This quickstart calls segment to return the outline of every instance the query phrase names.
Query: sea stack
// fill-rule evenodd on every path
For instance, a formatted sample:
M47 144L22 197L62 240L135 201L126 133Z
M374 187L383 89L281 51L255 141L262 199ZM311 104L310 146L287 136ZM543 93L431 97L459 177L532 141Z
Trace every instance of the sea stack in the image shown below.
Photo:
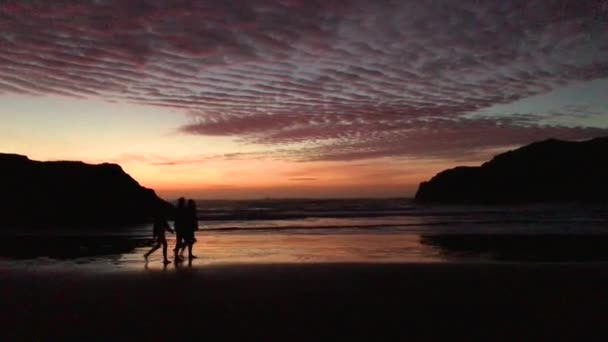
M491 160L478 167L458 167L440 172L429 181L421 183L415 197L418 202L464 204L500 204L566 202L595 202L608 203L608 136L590 140L577 142L552 139L534 143L496 156Z
M13 154L0 154L0 187L3 191L0 201L0 213L3 227L88 227L109 225L113 226L149 222L157 209L170 214L172 205L159 198L153 190L142 187L118 165L105 163L97 165L71 161L60 161L44 162L31 160L25 156Z

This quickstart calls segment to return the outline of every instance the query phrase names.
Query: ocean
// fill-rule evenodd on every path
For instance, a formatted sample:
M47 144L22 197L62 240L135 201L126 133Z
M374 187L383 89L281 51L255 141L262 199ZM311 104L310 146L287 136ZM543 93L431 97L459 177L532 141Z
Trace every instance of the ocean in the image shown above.
M386 199L273 199L251 200L197 200L199 224L194 252L200 258L194 259L193 265L249 263L372 262L602 262L608 261L608 205L588 205L576 204L489 206L451 205L422 205L406 198ZM5 240L15 240L0 253L3 262L18 259L31 265L54 265L58 262L94 266L143 267L143 253L149 248L152 225L139 225L131 227L108 227L101 229L58 230L51 233L42 231L4 229ZM161 252L157 251L145 266L160 267Z
M201 229L219 232L230 232L301 234L399 233L420 234L553 234L586 233L591 234L608 232L608 205L520 205L516 206L426 205L416 204L412 199L402 198L392 199L346 199L324 200L305 199L232 201L198 201L198 210Z

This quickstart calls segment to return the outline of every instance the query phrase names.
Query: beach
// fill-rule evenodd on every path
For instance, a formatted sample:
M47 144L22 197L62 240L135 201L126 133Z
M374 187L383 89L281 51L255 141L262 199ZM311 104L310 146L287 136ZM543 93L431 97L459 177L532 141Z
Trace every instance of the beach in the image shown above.
M284 341L352 338L380 340L476 339L510 341L519 339L534 340L578 340L606 337L608 265L597 263L524 264L520 263L393 263L389 264L353 263L313 263L309 264L238 264L144 270L96 271L70 270L5 270L0 273L1 294L0 315L4 327L3 340L63 340L69 338L96 340L131 338L139 340L161 340L181 338L204 340L243 339L250 340L280 340Z
M2 341L109 340L122 339L145 340L191 339L200 340L305 341L359 339L368 340L466 340L507 341L604 340L608 335L605 322L608 318L608 218L604 211L591 208L497 208L417 207L395 201L360 201L323 203L284 202L223 202L227 208L206 203L194 248L195 260L163 266L160 249L145 261L143 254L151 248L151 226L110 227L99 230L6 230L3 236L4 247L0 249L0 321L4 328ZM370 215L356 216L356 207L380 207L384 216ZM169 234L169 258L173 260L174 236ZM309 208L294 212L294 207Z

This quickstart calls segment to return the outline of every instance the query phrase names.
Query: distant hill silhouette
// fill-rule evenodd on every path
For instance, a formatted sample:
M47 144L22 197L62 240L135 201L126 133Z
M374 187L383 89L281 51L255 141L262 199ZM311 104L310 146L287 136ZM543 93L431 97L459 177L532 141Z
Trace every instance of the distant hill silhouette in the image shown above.
M153 190L142 187L116 164L89 165L81 162L65 161L42 162L29 160L26 156L0 153L0 186L2 193L0 200L0 227L47 227L121 225L146 222L150 220L155 208L162 208L169 213L173 206L158 197Z
M534 143L499 155L479 167L458 167L440 172L429 181L421 183L415 198L419 202L450 203L484 203L489 204L543 202L608 202L608 136L580 142L563 141L552 139Z

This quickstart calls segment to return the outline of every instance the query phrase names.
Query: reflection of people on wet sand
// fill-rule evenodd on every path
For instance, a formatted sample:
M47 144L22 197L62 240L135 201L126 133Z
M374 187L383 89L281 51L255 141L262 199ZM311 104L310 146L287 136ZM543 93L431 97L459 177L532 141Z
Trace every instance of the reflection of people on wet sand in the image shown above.
M165 217L161 212L156 212L155 219L153 227L153 237L156 241L154 246L149 251L144 254L146 261L148 260L148 257L162 245L163 261L165 265L171 262L167 257L167 243L165 235L165 231L174 232L169 225Z
M190 199L184 212L184 225L183 238L185 243L181 245L181 255L184 251L187 244L187 248L188 246L189 259L197 258L192 253L193 244L196 242L195 235L194 231L198 230L198 224L197 209L196 204L194 200Z

